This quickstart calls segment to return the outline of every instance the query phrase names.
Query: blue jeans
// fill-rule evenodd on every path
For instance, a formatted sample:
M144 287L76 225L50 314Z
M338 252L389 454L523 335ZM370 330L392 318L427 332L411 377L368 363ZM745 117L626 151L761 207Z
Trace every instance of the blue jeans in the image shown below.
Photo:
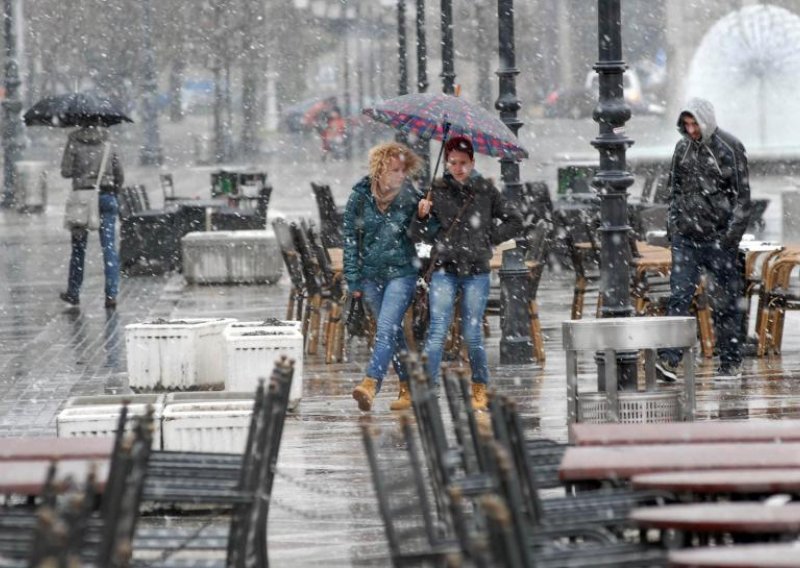
M718 242L698 242L677 236L672 239L672 268L670 280L671 295L668 303L667 314L671 316L684 316L688 315L700 276L700 271L703 267L711 277L709 284L708 295L713 300L716 343L722 365L738 365L742 359L742 349L740 333L744 308L743 303L743 276L737 249L722 248ZM659 351L659 356L676 366L680 360L680 350L665 349Z
M430 324L424 352L427 356L427 370L434 383L438 385L444 342L452 321L457 293L461 290L461 302L462 336L467 345L472 374L472 382L487 383L489 378L487 357L483 343L482 324L489 293L490 281L488 273L469 276L458 276L441 271L432 274L429 299L430 309Z
M400 361L399 353L408 349L403 329L403 318L413 298L417 276L406 276L379 283L369 280L363 281L363 291L367 306L377 322L376 334L371 359L365 375L378 381L378 389L388 370L390 360L401 382L408 381L408 376L405 367Z
M99 232L101 245L103 254L106 298L114 299L117 295L119 284L119 258L115 243L115 225L118 214L118 203L116 195L108 193L100 193L99 198L100 225ZM88 238L88 229L77 229L72 231L72 236L71 240L72 248L69 270L67 296L78 299L83 279L85 256Z

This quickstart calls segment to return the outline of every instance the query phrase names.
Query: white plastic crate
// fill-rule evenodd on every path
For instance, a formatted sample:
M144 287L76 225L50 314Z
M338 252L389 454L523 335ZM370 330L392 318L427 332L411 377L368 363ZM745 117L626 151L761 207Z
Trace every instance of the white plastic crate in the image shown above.
M133 390L206 388L220 386L224 383L225 372L223 352L226 347L221 332L236 319L229 318L208 319L202 318L186 318L179 320L158 320L126 326L126 345L129 385Z
M227 231L193 232L187 234L181 239L184 278L190 283L197 284L264 283L272 284L278 281L282 275L284 263L273 230L247 230L245 231Z
M262 325L238 327L238 324L229 326L224 333L226 348L225 363L226 361L225 390L235 392L254 392L260 378L268 379L276 362L284 355L296 362L289 398L289 408L294 409L302 398L303 372L303 337L299 327L293 322L286 322L294 325L280 326Z
M129 395L106 395L75 397L68 399L66 406L56 417L57 437L105 436L115 436L123 401L129 401L128 408L128 415L129 419L126 425L126 430L130 430L132 424L130 417L144 415L148 405L152 405L154 410L154 423L153 446L156 450L161 448L161 420L163 409L164 395L152 394Z
M209 392L205 393L173 393L168 395L163 414L163 450L226 453L242 453L246 443L251 420L254 396L254 392Z

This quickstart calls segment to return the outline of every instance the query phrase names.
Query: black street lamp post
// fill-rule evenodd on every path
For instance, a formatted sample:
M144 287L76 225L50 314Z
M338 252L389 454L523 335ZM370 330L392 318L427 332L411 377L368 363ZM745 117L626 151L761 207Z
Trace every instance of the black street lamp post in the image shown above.
M21 83L19 76L18 64L16 60L16 42L15 25L13 9L14 0L4 0L4 6L5 61L4 65L5 75L4 79L5 97L2 103L3 113L3 150L4 166L3 195L0 206L7 208L14 206L14 189L16 178L16 163L19 159L23 145L21 141L21 123L20 116L22 105L19 94L19 87Z
M144 93L143 100L143 115L144 141L140 155L140 164L147 166L161 165L163 158L159 135L157 101L157 88L155 54L152 41L152 7L151 0L144 0L142 6L143 14L143 89Z
M500 343L500 364L523 364L534 361L530 331L530 318L529 309L530 285L529 272L525 264L524 248L518 247L504 252L502 265L499 274L501 282L501 321L502 335ZM499 96L495 105L504 124L516 135L523 123L516 117L521 105L517 97L515 78L519 71L516 67L515 55L514 16L513 0L498 0L498 31L500 67L497 73L499 80ZM500 160L505 199L513 206L521 207L523 195L518 160L505 157Z
M624 125L631 115L630 109L625 103L623 95L623 74L626 67L622 58L621 19L621 0L598 0L598 35L599 59L594 68L599 73L599 102L593 113L594 120L599 123L599 136L591 143L599 152L599 169L593 181L601 200L601 226L599 230L601 243L600 270L601 275L600 286L602 297L601 317L628 317L634 315L630 300L630 271L631 257L628 238L630 228L627 223L627 189L634 181L632 176L626 169L626 149L634 142L626 136ZM624 390L636 390L636 353L622 353L617 361L620 388ZM601 386L603 373L601 364L598 379Z
M425 0L416 0L416 44L417 66L417 91L420 93L426 93L429 85L427 74L427 48L425 24ZM430 179L430 144L428 140L420 139L417 144L416 149L423 161L423 167L420 175L426 181Z
M452 1L453 0L441 0L441 24L442 70L441 75L443 83L443 93L451 95L455 93L455 86L454 53Z
M405 0L397 0L397 26L398 48L398 96L409 94L408 80L407 51L406 16L406 4Z

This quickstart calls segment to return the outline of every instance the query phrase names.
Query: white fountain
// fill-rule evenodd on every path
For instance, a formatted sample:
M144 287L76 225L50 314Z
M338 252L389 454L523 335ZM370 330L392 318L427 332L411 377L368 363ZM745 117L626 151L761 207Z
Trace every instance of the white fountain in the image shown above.
M714 104L719 125L742 140L746 147L759 153L796 154L800 149L800 16L782 8L770 5L750 5L728 15L713 25L702 41L693 58L686 85L687 98L695 96L707 99Z

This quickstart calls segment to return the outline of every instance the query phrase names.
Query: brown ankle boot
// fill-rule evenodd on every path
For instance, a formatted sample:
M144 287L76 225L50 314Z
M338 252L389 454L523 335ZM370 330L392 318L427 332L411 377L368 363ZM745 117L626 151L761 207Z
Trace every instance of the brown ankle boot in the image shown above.
M377 393L378 381L369 377L365 377L362 381L353 391L352 396L358 403L359 409L363 411L371 411L374 399Z
M398 398L390 404L390 409L393 411L397 411L408 410L412 405L410 390L406 381L400 381L400 388Z
M474 410L486 410L488 403L487 393L486 388L487 390L486 384L473 382L472 385L472 406Z

